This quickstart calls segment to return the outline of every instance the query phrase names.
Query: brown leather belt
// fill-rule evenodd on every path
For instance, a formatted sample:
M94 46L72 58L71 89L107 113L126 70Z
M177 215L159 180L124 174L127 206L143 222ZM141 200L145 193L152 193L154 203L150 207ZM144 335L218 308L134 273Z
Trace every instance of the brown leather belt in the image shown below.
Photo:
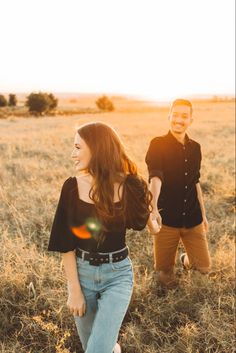
M117 251L109 253L105 253L89 252L83 250L79 248L76 248L76 256L83 259L84 260L89 261L89 264L94 266L98 266L104 263L109 263L122 261L124 259L128 256L128 249L127 247L119 251Z

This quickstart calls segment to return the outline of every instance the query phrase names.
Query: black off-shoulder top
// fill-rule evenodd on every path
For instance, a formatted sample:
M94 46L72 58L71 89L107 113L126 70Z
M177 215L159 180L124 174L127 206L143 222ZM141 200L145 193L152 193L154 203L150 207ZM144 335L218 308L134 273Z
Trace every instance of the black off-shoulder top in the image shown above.
M87 220L96 219L96 210L94 204L83 201L79 196L78 187L76 177L69 177L63 184L59 200L54 218L50 236L48 248L49 251L56 251L64 253L73 250L78 247L86 251L99 252L112 252L124 248L126 245L125 241L126 229L142 230L146 225L150 213L147 198L145 182L137 176L133 175L127 175L124 184L122 198L126 196L127 206L127 211L125 217L121 216L119 210L121 206L121 201L115 202L115 215L112 219L109 229L104 232L103 241L98 241L96 237L91 237L86 239L75 235L74 229L83 230Z

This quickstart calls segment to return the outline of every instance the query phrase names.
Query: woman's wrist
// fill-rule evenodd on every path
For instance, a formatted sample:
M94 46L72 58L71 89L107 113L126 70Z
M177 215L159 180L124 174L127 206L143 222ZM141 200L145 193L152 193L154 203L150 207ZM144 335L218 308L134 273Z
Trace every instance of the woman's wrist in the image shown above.
M79 282L72 282L68 281L68 289L71 290L81 292L81 290L82 292L81 287Z

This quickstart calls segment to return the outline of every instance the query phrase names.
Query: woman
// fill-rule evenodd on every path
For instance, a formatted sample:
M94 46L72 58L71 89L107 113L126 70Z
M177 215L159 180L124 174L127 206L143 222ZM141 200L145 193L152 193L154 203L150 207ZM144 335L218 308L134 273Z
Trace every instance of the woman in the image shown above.
M75 136L74 147L72 154L77 172L77 176L68 178L63 185L51 232L48 250L61 252L68 285L68 298L67 305L74 317L78 332L85 353L116 353L121 352L120 344L116 343L121 325L130 301L133 287L133 277L132 266L125 241L126 228L140 230L144 228L149 218L150 196L146 183L137 174L137 169L135 165L127 156L118 136L114 130L104 123L97 122L83 125L78 130Z

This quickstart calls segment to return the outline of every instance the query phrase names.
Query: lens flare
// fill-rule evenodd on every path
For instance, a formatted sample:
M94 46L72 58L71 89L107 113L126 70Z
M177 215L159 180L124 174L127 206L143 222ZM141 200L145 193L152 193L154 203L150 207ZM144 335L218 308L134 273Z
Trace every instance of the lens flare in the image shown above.
M77 227L75 226L71 227L71 230L73 234L77 237L81 239L85 239L96 238L99 234L101 230L102 229L101 224L97 219L93 218L87 218L84 225Z
M88 231L86 225L83 225L79 227L71 227L71 230L73 234L79 238L84 239L88 239L92 237L91 233Z

